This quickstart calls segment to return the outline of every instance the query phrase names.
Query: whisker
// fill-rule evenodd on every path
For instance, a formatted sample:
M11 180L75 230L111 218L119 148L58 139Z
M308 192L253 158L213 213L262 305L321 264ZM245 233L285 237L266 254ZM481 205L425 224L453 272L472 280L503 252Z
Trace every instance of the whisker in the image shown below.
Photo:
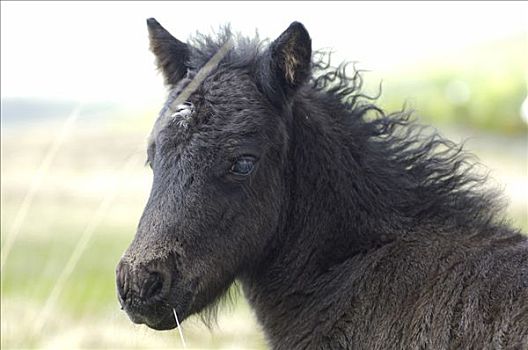
M186 349L187 348L186 343L184 339L184 338L180 323L179 322L176 311L174 308L172 308L174 316L176 321L177 327L182 344L184 349Z

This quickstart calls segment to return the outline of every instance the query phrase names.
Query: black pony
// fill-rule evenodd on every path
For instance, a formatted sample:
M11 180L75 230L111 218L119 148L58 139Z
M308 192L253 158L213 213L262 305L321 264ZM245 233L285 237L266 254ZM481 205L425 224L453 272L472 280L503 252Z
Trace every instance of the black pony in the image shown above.
M117 285L120 302L132 320L158 330L175 328L173 309L182 320L211 306L238 280L268 338L269 346L275 349L528 349L528 239L504 223L495 193L484 187L484 178L471 169L476 165L456 145L434 133L426 133L403 112L387 115L360 92L361 76L347 77L344 66L332 69L327 58L313 59L310 36L302 24L295 22L270 45L254 40L233 37L227 29L215 38L199 35L188 44L178 41L153 19L148 20L151 47L171 92L168 101L153 130L148 148L148 160L154 175L151 193L134 240L117 267Z

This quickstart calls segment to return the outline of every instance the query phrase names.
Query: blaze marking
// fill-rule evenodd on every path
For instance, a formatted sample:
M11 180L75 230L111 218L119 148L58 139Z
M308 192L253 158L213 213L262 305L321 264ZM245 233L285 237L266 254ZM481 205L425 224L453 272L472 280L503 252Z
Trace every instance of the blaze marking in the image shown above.
M185 102L185 103L178 105L173 113L170 116L171 120L170 124L175 123L180 127L187 129L191 120L191 118L195 111L194 106L191 102Z

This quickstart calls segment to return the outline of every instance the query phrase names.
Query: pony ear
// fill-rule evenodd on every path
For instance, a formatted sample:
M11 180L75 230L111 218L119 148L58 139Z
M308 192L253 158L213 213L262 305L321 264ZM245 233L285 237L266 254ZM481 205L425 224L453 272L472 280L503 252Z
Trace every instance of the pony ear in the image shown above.
M270 45L271 63L271 71L279 81L285 91L286 97L299 88L304 83L308 80L311 74L311 39L308 32L302 24L298 22L294 22Z
M167 85L174 85L185 76L187 69L186 65L189 58L189 49L188 45L178 40L174 37L153 18L148 18L147 22L150 44L150 48L156 57L156 60L158 68L162 73Z

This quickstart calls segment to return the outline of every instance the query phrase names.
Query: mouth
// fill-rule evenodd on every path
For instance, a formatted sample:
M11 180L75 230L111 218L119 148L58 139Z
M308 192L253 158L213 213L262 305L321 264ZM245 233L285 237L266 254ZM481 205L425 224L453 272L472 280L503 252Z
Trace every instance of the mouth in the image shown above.
M147 310L143 309L144 310L133 309L129 307L125 307L124 309L132 322L136 324L143 324L155 330L168 330L176 328L178 326L174 314L175 311L178 316L179 323L188 317L187 312L184 312L182 308L172 307L168 305L157 305L151 307Z
M185 300L180 301L178 304L173 306L167 303L156 303L147 305L134 303L128 305L124 305L123 308L132 322L136 324L144 324L152 329L161 331L164 330L170 330L175 328L179 325L176 321L174 313L178 315L178 320L181 324L189 315L188 310L188 302L189 298L184 298Z

